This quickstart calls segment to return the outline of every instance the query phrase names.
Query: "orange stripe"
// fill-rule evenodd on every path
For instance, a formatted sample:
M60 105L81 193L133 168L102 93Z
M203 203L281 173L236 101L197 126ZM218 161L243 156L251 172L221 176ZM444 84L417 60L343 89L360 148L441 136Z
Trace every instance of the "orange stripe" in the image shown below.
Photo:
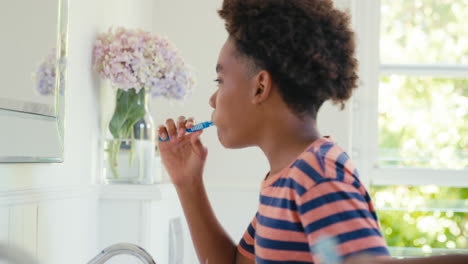
M318 163L317 158L314 153L310 153L310 152L305 155L303 159L313 168L321 175L325 178L329 178L336 179L336 161L339 156L344 152L339 146L334 146L327 154L324 158L325 163L324 164L327 174L325 175ZM343 164L344 168L343 167L345 177L344 182L351 184L355 181L352 175L355 169L354 165L351 158ZM307 176L303 178L309 178L306 174L301 174Z
M352 210L362 209L367 210L367 203L358 201L359 200L345 200L328 203L324 206L319 207L308 212L302 215L301 218L304 226L306 226L323 218L339 213ZM365 218L360 218L363 219Z
M337 151L337 148L334 146L329 150L324 158L326 178L336 179L337 178L336 171L336 164L335 164L338 157L342 152L341 151Z
M353 219L351 220L345 221L334 224L320 229L315 232L311 233L307 236L308 240L311 244L315 244L317 241L317 239L323 235L326 236L336 236L345 233L365 228L373 228L378 229L377 222L372 220L366 221L362 219ZM357 241L356 239L352 241Z
M351 167L352 169L349 168L351 163L351 166L352 164L351 159L349 159L346 163L345 167L343 168L344 172L344 177L343 182L348 184L351 185L354 183L355 179L353 176L354 169L352 165ZM361 184L361 185L358 190L363 193L366 191L364 185Z
M291 260L307 262L314 262L311 253L307 252L294 251L284 250L276 250L264 248L258 246L257 245L255 254L260 258L275 261L286 261Z
M338 146L339 145L334 144L329 150L324 157L325 159L336 160L340 154L344 152L345 151Z
M295 190L288 187L271 187L266 189L261 192L261 194L267 196L280 199L286 199L291 200L295 199L296 204L299 206L307 202L325 195L336 192L340 192L340 191L358 194L364 196L355 187L349 184L336 181L323 183L314 187L299 197L298 196Z
M343 255L375 247L386 247L386 245L385 241L382 237L376 236L370 236L372 237L368 237L354 240L343 243L337 246L340 253Z
M335 145L327 154L325 158L325 163L327 174L327 175L330 174L330 177L336 179L337 175L336 174L336 162L338 157L343 153L345 153L346 152L339 147L340 146ZM350 158L343 164L344 178L344 182L351 184L354 182L354 177L352 177L352 175L355 169L356 169L353 163L351 158Z
M265 189L261 191L261 195L277 198L291 199L291 197L294 197L298 195L294 194L297 192L293 189L288 187L268 187L270 188L265 188Z
M243 238L246 243L250 245L254 245L255 243L254 239L249 233L247 228L246 230L242 238ZM256 233L256 231L257 219L255 215L253 219L251 222L251 224L252 226Z
M271 228L264 226L260 225L258 226L262 226L257 230L256 234L264 238L275 240L278 240L292 242L299 242L308 243L305 233L286 230L277 229Z
M255 215L251 223L251 224L254 229L256 229L257 221L257 219Z
M316 185L316 182L301 170L298 168L295 167L291 169L291 173L287 175L299 184L303 186L304 188L309 189L315 185ZM318 168L312 167L317 171L321 169ZM322 176L322 173L321 172L317 172L320 173ZM309 162L307 163L312 166Z
M356 168L353 162L352 161L351 156L345 163L344 165L343 163L345 170L346 168L346 171L350 173L352 175L354 171Z
M370 213L371 212L375 212L375 209L373 204L372 203L368 203Z
M301 158L307 162L311 167L315 169L318 173L323 174L323 171L317 158L318 153L316 152L306 152Z
M246 243L250 245L254 245L255 243L254 238L251 237L248 231L247 230L244 234L243 238Z
M244 256L248 258L248 259L255 260L255 255L249 252L244 249L239 245L238 244L237 249L239 252L240 253Z
M273 207L260 204L258 210L261 215L279 220L284 220L292 222L300 222L299 214L297 212L282 208Z
M332 181L330 182L326 182L318 185L309 190L301 196L298 198L297 205L299 206L307 202L323 196L331 193L338 192L345 192L354 193L362 195L364 194L358 192L358 190L353 186L346 183L344 183L337 181Z

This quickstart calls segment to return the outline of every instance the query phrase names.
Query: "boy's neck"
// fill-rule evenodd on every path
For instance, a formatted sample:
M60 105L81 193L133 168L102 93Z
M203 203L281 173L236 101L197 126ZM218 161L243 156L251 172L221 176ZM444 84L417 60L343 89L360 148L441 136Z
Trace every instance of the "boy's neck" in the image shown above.
M292 162L313 142L321 137L321 136L316 126L316 120L312 118L307 118L302 119L289 113L287 116L280 117L276 122L271 122L272 126L264 131L259 146L265 154L270 164L270 175L277 173L286 167Z

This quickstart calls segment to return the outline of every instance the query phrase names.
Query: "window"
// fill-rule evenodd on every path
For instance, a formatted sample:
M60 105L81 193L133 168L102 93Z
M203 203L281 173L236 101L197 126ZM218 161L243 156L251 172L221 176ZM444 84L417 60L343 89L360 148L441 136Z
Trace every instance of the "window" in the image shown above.
M464 18L468 17L468 0L406 0L402 1L382 0L355 0L353 4L353 19L358 41L358 58L360 62L360 75L362 84L353 100L353 155L364 181L370 188L381 222L383 231L393 254L401 256L436 254L444 252L468 252L468 215L468 30Z
M417 186L407 186L403 185L393 186L383 186L371 185L371 195L378 214L383 234L389 246L393 256L416 256L446 253L468 253L468 188L440 187L435 185Z

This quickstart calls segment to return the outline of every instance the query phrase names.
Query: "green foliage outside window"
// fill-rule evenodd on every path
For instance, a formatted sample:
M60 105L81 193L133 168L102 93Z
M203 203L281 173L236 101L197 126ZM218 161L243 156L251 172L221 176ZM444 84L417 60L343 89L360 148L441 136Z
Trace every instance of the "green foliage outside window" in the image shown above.
M381 76L379 100L379 162L381 166L406 167L443 168L450 169L468 169L468 79L458 79L423 77L407 77L399 75Z
M450 169L467 171L468 182L468 71L466 77L449 78L451 77L386 74L381 76L379 91L379 166L384 167ZM437 65L442 66L449 64L468 65L468 29L466 21L468 17L468 0L407 0L401 1L381 0L381 64ZM379 208L378 213L383 233L390 247L409 247L420 248L422 253L430 253L434 248L455 249L468 249L468 188L454 188L431 186L410 187L406 186L373 186L370 191L375 205Z
M438 248L455 249L468 249L468 188L454 188L431 186L410 187L406 186L375 186L371 188L374 205L379 208L378 213L381 226L382 232L389 246L394 247L410 247L421 248L421 253L431 253L432 249ZM436 198L438 202L433 202Z
M468 17L468 0L381 0L381 39L380 43L381 47L381 55L382 63L407 63L411 64L420 63L439 63L468 64L468 28L465 21Z

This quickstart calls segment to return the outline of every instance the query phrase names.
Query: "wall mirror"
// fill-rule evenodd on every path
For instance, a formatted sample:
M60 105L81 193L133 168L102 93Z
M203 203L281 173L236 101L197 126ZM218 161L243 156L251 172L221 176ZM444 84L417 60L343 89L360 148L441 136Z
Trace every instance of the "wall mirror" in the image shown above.
M67 0L20 0L16 1L0 1L0 26L2 34L2 40L0 44L0 75L1 79L0 90L0 162L6 163L27 162L63 162L64 112L65 78L67 46L68 4Z

